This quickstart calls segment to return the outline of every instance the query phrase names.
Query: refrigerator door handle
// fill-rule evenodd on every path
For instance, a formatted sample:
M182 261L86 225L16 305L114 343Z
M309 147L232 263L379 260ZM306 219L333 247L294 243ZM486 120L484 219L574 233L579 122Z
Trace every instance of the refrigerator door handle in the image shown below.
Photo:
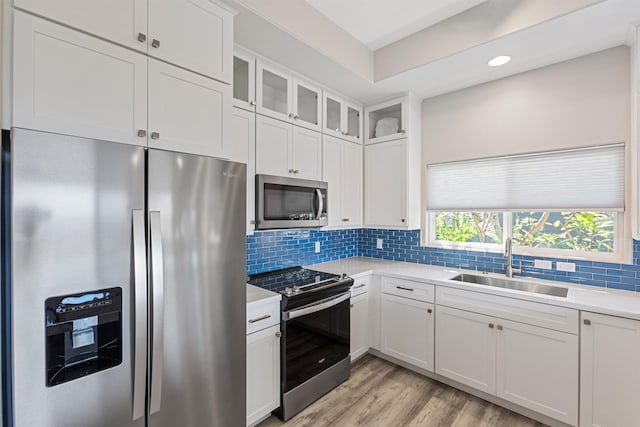
M134 210L132 214L132 228L134 296L135 313L134 322L134 352L133 405L133 419L136 420L145 416L146 386L147 342L147 275L146 250L145 211L141 210Z
M163 363L164 349L163 345L164 299L163 262L163 254L161 224L160 212L153 211L149 213L150 235L150 250L152 305L151 381L150 386L150 391L149 414L153 414L159 411L161 406L161 396L163 376Z

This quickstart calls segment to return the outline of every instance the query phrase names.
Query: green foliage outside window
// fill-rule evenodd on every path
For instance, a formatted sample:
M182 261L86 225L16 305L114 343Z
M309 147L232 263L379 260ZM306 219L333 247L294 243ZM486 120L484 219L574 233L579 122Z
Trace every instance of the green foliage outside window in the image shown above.
M518 212L514 213L468 212L445 212L436 214L436 240L454 242L472 242L496 244L502 244L503 236L503 215L512 215L513 225L511 233L515 246L562 249L575 251L606 252L614 252L615 222L615 213L611 212Z

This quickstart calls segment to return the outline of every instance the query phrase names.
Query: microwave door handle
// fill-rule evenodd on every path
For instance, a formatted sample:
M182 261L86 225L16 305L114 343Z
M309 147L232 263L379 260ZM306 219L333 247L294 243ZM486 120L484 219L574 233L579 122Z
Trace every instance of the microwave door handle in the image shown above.
M317 312L334 306L338 304L351 298L351 292L347 292L337 297L334 297L322 300L317 303L303 307L302 308L282 313L282 319L286 321Z
M145 416L145 404L147 356L147 281L145 214L144 210L134 210L132 214L132 230L134 298L134 337L133 402L133 421Z
M321 190L320 189L316 189L316 195L318 199L318 209L316 217L316 219L320 219L324 210L324 203Z

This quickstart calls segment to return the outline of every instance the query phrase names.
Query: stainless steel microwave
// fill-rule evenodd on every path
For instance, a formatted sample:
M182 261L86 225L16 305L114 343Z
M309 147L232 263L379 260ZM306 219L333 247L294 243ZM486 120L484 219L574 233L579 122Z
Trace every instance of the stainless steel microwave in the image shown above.
M269 229L322 227L328 225L327 212L327 201L328 183L324 182L266 175L256 175L256 228L260 230Z

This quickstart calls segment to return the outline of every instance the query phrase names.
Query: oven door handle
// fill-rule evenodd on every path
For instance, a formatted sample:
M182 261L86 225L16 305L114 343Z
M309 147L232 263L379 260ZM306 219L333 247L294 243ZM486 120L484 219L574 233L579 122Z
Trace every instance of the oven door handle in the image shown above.
M328 298L302 308L281 313L283 321L286 321L317 312L334 306L344 301L348 300L351 296L350 291L345 293L340 295L340 296Z

